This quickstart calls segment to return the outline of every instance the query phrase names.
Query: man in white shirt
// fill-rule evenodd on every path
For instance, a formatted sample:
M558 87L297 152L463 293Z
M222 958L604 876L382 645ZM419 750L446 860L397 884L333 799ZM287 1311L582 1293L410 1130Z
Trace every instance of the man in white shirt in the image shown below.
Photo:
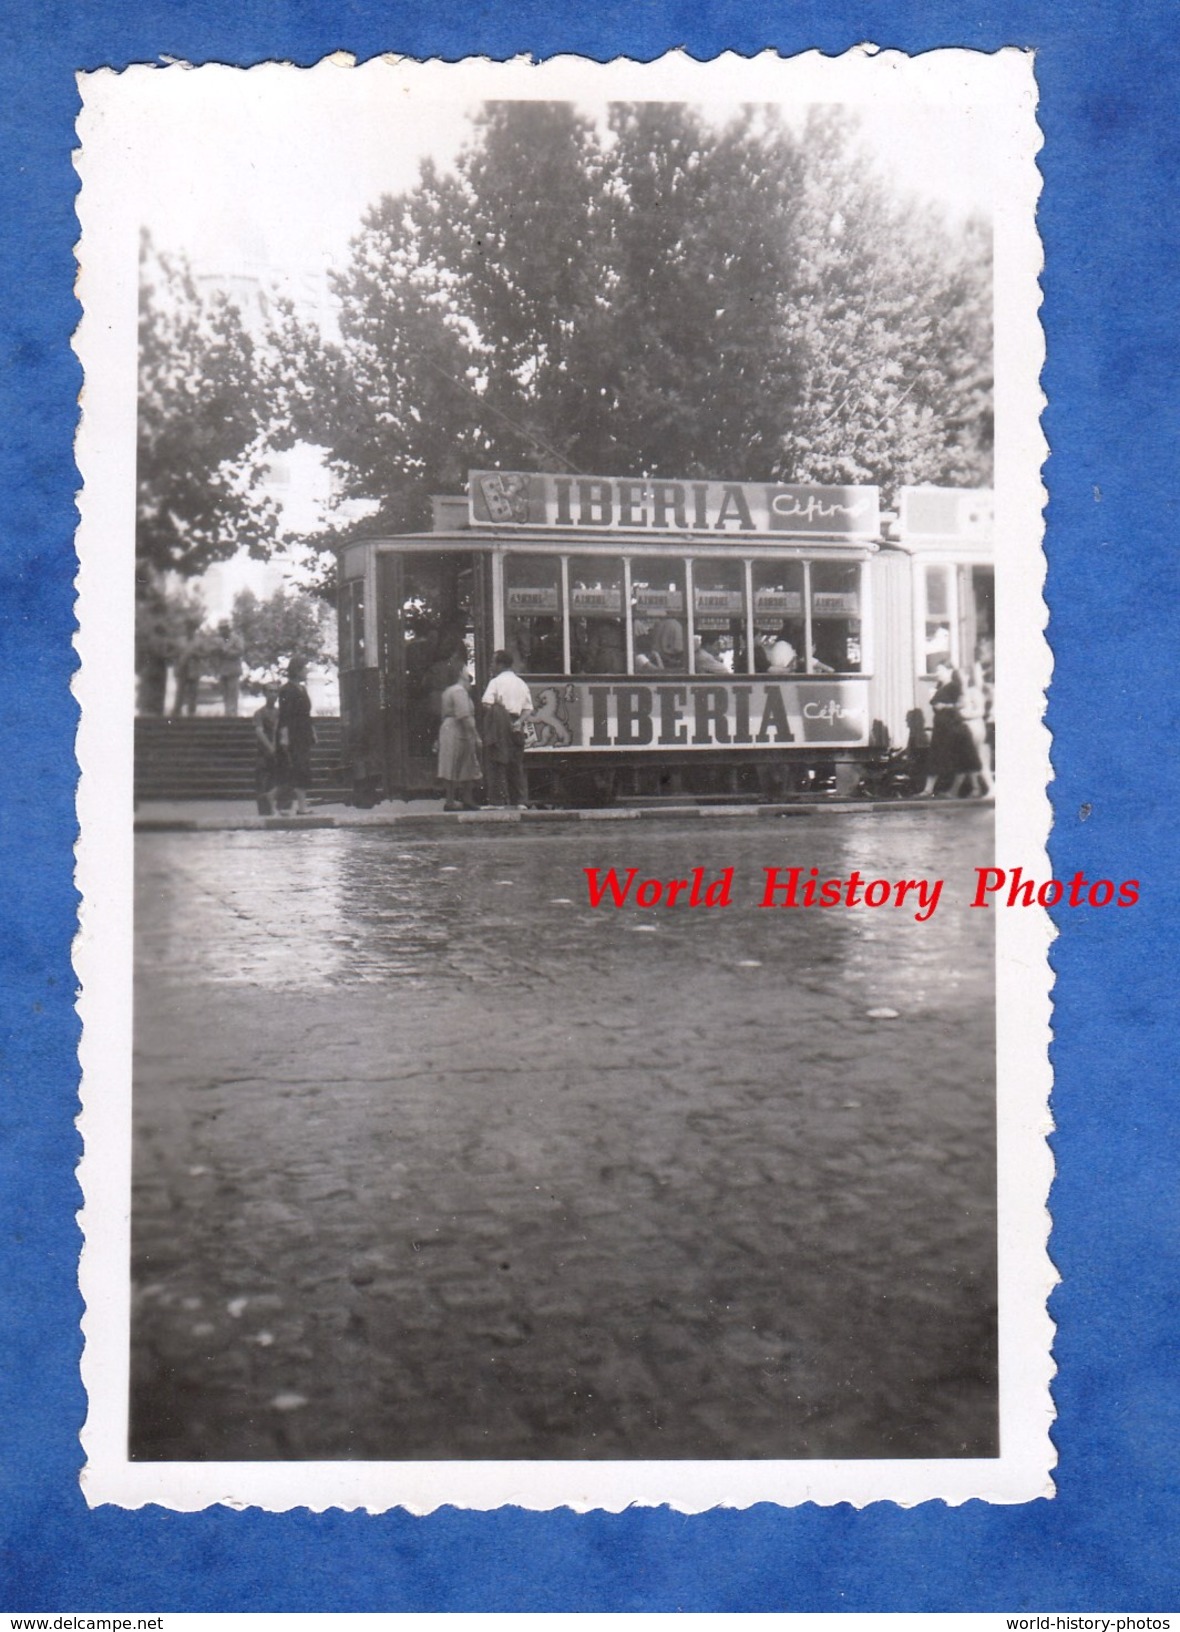
M523 722L531 714L533 706L531 690L525 681L515 674L512 656L504 649L493 654L496 673L483 693L482 702L488 713L484 734L487 765L489 803L527 808L527 781L525 767Z

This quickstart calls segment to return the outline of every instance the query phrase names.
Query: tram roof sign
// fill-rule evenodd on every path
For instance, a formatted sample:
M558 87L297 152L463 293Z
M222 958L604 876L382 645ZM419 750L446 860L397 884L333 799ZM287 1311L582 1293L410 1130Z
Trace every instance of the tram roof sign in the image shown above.
M471 471L467 480L471 526L611 532L646 532L754 538L758 536L814 536L869 540L878 537L880 524L878 488L871 486L810 486L786 484Z

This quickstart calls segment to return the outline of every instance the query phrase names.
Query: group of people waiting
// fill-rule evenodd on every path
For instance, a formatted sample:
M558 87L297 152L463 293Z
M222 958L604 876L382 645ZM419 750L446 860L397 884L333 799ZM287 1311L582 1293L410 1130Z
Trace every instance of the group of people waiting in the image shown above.
M530 687L516 672L510 652L500 649L494 656L495 673L482 695L483 733L477 729L475 704L465 680L466 658L460 651L450 660L446 684L439 699L438 775L445 788L444 811L477 810L472 796L474 784L484 776L481 753L485 756L488 799L491 806L527 808L528 794L524 755L530 735L529 721L533 705Z
M229 620L222 620L214 633L190 626L190 633L174 659L176 686L172 712L175 717L195 715L198 706L200 682L207 675L217 679L225 717L237 717L239 710L241 677L244 657L244 644Z
M986 669L977 662L965 677L948 660L937 662L931 704L933 720L929 743L926 783L921 797L934 797L940 783L946 783L945 797L960 797L971 780L979 797L990 797L994 791L993 760L992 684Z
M306 687L307 664L301 659L293 659L288 665L286 682L281 686L270 684L264 688L263 702L253 715L256 753L255 786L258 812L263 815L271 815L282 809L293 807L297 815L309 814L308 795L312 780L312 750L316 741L311 702Z

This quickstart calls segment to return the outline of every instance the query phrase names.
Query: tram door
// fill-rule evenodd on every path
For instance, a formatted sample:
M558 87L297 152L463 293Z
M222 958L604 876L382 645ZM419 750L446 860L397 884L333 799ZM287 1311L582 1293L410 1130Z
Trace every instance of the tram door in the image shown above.
M382 555L379 559L380 655L385 711L386 790L408 794L437 791L437 741L440 723L440 697L445 686L448 660L459 653L465 658L468 680L485 677L489 668L487 559L470 551L417 551Z

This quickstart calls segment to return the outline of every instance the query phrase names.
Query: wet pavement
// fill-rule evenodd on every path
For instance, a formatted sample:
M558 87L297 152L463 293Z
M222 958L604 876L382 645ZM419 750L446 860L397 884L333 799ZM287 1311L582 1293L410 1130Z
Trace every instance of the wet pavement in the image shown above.
M138 835L132 1454L145 1459L903 1457L996 1454L993 915L965 910L972 868L991 861L991 811L977 808L945 822L926 812L648 823L488 825L421 835L389 829L148 833ZM831 876L948 879L942 905L925 924L897 909L757 910L764 867L797 865ZM664 879L735 868L728 908L589 908L583 868L613 866Z

